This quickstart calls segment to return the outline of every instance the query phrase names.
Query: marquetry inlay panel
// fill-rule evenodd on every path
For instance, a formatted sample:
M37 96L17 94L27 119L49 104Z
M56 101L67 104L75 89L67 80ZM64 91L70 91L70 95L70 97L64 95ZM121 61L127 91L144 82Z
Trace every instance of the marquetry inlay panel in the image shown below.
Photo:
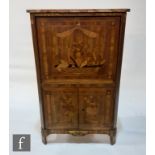
M80 110L80 114L79 121L80 119L79 126L80 128L84 128L89 129L91 125L92 130L93 129L97 129L100 128L105 125L108 126L112 125L112 120L113 114L112 116L111 110L113 107L113 90L111 89L93 88L88 89L86 88L80 88L79 91L79 98Z
M43 71L43 76L47 77L47 73L49 78L88 78L111 79L115 80L114 76L116 71L116 67L115 67L117 60L116 56L118 51L117 52L118 41L117 39L119 31L120 19L119 17L113 17L109 18L103 17L96 17L95 20L92 18L86 18L80 17L77 19L71 17L66 19L62 18L56 19L58 18L37 18L38 34L42 36L39 40L40 48L43 52L40 56L42 66L45 73Z
M49 128L64 128L65 125L65 128L77 128L78 115L77 112L78 114L77 108L78 110L77 95L77 90L70 88L72 89L66 89L66 90L62 88L56 88L56 89L46 92L44 96L45 108L45 116L47 120L46 127Z

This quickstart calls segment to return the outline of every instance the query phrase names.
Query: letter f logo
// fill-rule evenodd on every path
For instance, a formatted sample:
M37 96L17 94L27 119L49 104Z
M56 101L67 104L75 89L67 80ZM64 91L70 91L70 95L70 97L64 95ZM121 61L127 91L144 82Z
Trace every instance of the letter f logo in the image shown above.
M25 142L22 141L22 139L26 139L25 138L24 136L20 137L18 144L19 142L19 150L22 150L21 144Z

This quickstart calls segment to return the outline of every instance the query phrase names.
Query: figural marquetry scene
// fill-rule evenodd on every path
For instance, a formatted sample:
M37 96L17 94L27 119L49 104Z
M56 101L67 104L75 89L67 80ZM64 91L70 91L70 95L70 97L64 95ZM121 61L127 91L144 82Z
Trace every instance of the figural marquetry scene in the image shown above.
M91 67L89 68L95 67L97 68L102 67L105 62L104 58L103 57L103 53L97 53L96 51L92 51L94 50L93 45L90 46L90 43L92 43L93 44L98 36L98 34L89 30L85 29L80 26L80 21L75 27L69 30L59 33L56 35L60 41L60 43L62 38L62 42L64 41L64 44L68 44L66 46L66 50L68 50L64 53L67 55L63 57L65 58L61 58L61 51L64 52L60 49L58 52L56 56L59 55L60 55L60 60L58 60L59 62L55 67L60 71L67 68L78 68ZM91 41L89 42L87 42L85 41L89 39ZM68 42L65 41L66 39Z
M110 137L110 142L112 145L116 143L117 120L118 98L121 69L123 50L123 45L126 17L126 13L130 9L103 9L99 10L27 10L30 14L34 49L38 87L41 119L41 126L42 142L47 145L47 136L51 134L70 134L74 136L83 136L87 134L108 134Z

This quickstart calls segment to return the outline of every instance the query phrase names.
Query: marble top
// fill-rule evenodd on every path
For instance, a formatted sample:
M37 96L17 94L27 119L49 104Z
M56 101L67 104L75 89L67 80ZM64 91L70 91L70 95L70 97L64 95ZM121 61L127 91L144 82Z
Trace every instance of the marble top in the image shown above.
M108 13L115 12L128 12L131 10L126 8L125 8L123 9L28 9L27 12L32 13L52 13L56 12L61 13L61 12L64 13L71 12L75 13L86 12L102 12L100 13L105 12L110 12Z

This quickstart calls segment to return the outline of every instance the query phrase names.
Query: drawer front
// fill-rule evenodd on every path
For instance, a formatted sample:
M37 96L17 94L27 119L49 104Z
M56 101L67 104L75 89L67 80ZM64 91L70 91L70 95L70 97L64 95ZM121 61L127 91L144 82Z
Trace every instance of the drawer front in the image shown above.
M77 100L78 102L77 94L77 90L73 88L54 88L49 91L45 91L43 96L44 100L43 105L44 107L45 123L47 129L77 129L78 125L78 105Z
M85 129L90 130L101 129L104 127L109 127L112 125L113 121L114 109L113 89L95 88L90 88L88 89L84 88L80 88L79 91L79 129Z
M115 80L115 77L117 65L119 29L120 29L120 16L113 16L109 17L36 17L37 34L39 50L39 59L41 71L41 79L53 79L57 78L62 79L82 79L87 78L96 79Z

